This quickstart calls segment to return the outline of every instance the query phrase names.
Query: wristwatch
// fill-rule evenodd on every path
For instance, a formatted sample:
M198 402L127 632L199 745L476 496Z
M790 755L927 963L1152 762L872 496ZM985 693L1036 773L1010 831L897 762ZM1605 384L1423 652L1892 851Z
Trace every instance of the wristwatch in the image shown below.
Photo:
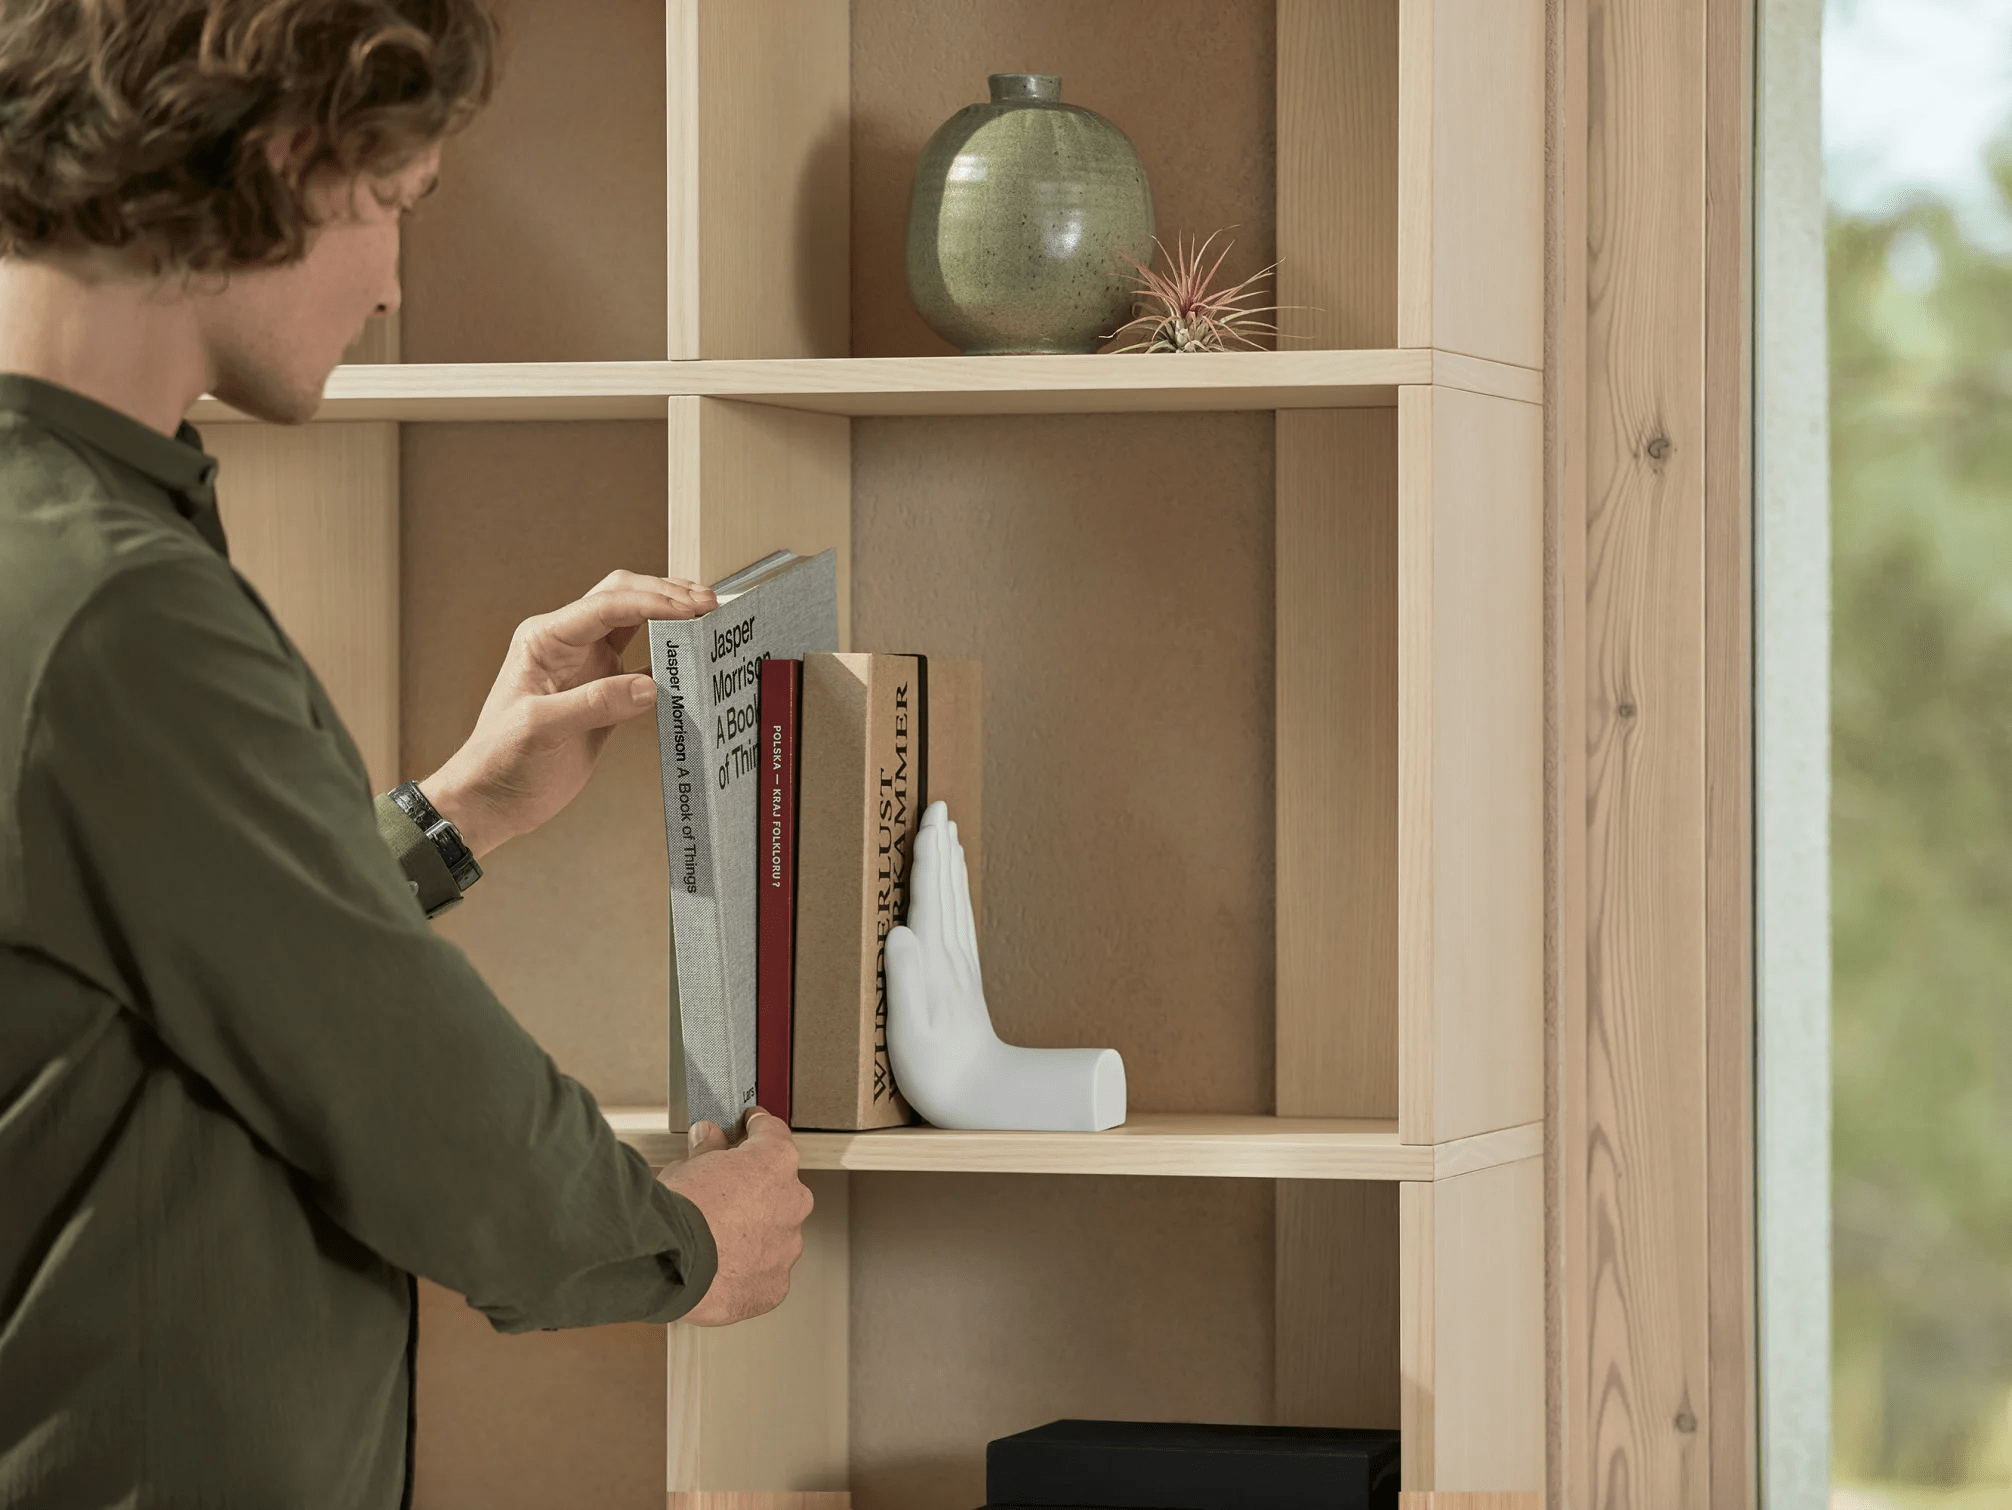
M461 893L465 893L482 875L481 867L453 823L441 816L414 782L408 781L395 788L387 795L417 825L437 850Z

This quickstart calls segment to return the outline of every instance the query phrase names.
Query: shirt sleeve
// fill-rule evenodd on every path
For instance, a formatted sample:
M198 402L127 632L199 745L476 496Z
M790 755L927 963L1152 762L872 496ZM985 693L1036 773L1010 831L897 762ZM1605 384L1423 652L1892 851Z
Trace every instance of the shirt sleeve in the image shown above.
M375 798L374 810L377 832L397 861L422 911L429 919L461 898L461 891L439 850L414 820L387 794Z
M642 1157L616 1140L588 1091L562 1073L501 1005L457 946L434 934L407 879L380 836L370 792L339 733L320 722L312 679L218 557L136 565L103 587L67 627L39 681L25 756L21 835L49 889L27 899L31 929L50 953L123 1000L256 1136L299 1172L301 1186L331 1217L388 1261L460 1291L502 1331L677 1318L700 1300L717 1266L713 1239L699 1210L654 1179Z

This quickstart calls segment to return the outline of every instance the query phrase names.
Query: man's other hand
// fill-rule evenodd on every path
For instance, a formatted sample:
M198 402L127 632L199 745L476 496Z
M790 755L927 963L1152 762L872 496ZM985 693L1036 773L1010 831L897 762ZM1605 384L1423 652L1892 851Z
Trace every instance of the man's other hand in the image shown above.
M712 1232L718 1253L718 1271L703 1299L683 1320L697 1326L723 1326L771 1311L787 1296L791 1269L803 1251L802 1227L813 1207L813 1195L798 1179L798 1152L787 1124L759 1109L750 1115L745 1139L731 1148L722 1130L710 1122L695 1123L690 1133L690 1158L659 1176L663 1183L698 1206Z
M620 658L640 626L650 619L690 619L711 610L717 603L711 589L686 581L616 570L582 599L518 625L506 658L466 744L420 786L435 808L453 823L478 858L510 838L540 826L573 799L589 777L610 729L655 707L655 685L649 673L622 672Z

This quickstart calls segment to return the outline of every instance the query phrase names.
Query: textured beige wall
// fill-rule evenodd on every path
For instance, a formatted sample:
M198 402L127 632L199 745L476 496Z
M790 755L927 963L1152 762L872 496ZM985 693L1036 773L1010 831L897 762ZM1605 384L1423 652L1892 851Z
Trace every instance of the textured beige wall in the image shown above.
M915 161L935 128L964 105L986 100L988 73L1020 71L1061 75L1064 100L1104 113L1131 137L1147 167L1163 242L1233 226L1237 245L1224 270L1239 278L1274 259L1274 5L1265 0L1098 0L1093 4L1059 4L1052 0L852 0L853 217L851 261L854 356L944 354L952 349L922 323L907 297L904 266L907 209Z
M1031 1045L1111 1045L1124 1054L1133 1109L1266 1114L1273 1106L1273 421L1269 413L1045 418L859 420L854 435L854 646L971 657L985 663L985 964L988 1000L1002 1036Z
M640 1323L506 1336L499 1334L455 1292L421 1281L414 1510L537 1510L574 1505L600 1510L663 1510L667 1403L664 1327Z
M1265 1422L1272 1410L1273 1183L1267 1181L1137 1178L875 1174L852 1177L852 1486L854 1510L936 1510L984 1503L984 1444L996 1437L1067 1417Z
M582 595L611 569L660 570L665 557L666 431L662 423L416 425L403 427L402 715L405 770L421 779L456 749L472 727L518 621ZM667 1072L668 892L654 721L646 716L614 731L586 792L545 827L495 850L469 903L442 918L440 930L466 949L500 997L560 1064L608 1104L663 1103Z
M412 362L551 361L662 359L666 316L665 6L646 0L499 0L506 49L501 85L491 106L445 150L440 186L407 227L404 251L403 361Z

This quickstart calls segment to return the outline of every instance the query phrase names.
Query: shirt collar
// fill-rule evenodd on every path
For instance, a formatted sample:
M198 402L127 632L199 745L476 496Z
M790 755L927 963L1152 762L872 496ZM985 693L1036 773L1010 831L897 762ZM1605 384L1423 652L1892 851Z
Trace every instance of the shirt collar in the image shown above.
M0 373L0 409L24 414L77 445L114 460L156 484L166 494L176 513L189 522L211 547L227 557L227 545L217 508L215 490L216 460L203 451L199 432L185 421L172 438L123 413L66 388L24 375Z

